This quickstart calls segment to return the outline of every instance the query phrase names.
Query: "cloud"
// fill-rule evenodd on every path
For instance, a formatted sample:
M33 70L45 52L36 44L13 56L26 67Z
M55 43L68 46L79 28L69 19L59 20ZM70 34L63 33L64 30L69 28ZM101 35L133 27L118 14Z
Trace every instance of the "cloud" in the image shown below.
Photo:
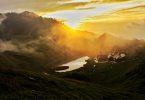
M101 11L102 9L102 13L98 15L91 15L90 13L90 16L86 17L86 20L90 22L96 22L100 21L98 22L105 21L117 21L128 20L143 19L145 18L145 1L140 2L138 1L139 2L133 1L135 2L118 3L108 4L105 6L100 7L96 8L96 12Z
M95 1L90 1L92 2L79 2L67 3L59 4L54 6L48 7L43 7L37 10L37 11L44 12L52 12L59 11L72 10L76 10L77 9L78 11L77 7L78 7L82 8L81 7L85 6L96 3ZM78 9L80 10L82 9ZM90 9L91 9L91 8L90 7Z
M88 5L99 3L107 3L116 2L120 2L129 1L127 0L36 0L38 1L32 0L10 0L12 1L6 0L0 0L0 6L1 12L15 11L20 12L26 10L38 12L51 12L65 10L72 10L77 8L75 7L82 7ZM82 8L83 9L79 8L81 9L76 9L79 10L85 10Z
M79 10L88 10L96 8L94 7L82 7L78 8L75 9Z
M75 7L85 6L86 5L91 4L97 2L95 1L85 1L87 2L82 1L76 2L71 2L75 0L37 0L37 2L34 0L10 0L12 1L6 0L2 1L0 0L0 6L1 10L0 10L1 12L10 11L15 11L20 12L26 10L38 12L51 12L65 10L70 10L75 9Z
M126 20L130 21L133 20L137 20L145 18L145 6L145 1L143 0L37 0L37 2L34 0L10 0L12 1L6 0L0 0L0 11L21 11L26 10L33 11L39 14L40 13L41 13L46 17L52 17L60 19L65 21L64 23L74 27L78 26L83 23L92 22L96 23L99 22L115 22Z
M130 1L132 0L97 0L104 3L108 3L111 2L109 3L114 2L121 2Z
M71 10L58 12L48 13L48 14L44 16L47 17L52 17L57 18L62 20L66 20L66 22L65 23L70 26L75 27L84 22L92 22L105 21L109 20L108 21L112 20L113 21L117 21L121 19L123 19L127 16L124 17L123 12L122 14L116 13L117 12L124 9L135 8L133 7L144 5L145 1L141 2L133 0L132 1L124 2L106 3L102 4L104 3L99 4L95 1L97 3L88 4L90 5L85 5L80 7L76 7L76 9L75 10Z

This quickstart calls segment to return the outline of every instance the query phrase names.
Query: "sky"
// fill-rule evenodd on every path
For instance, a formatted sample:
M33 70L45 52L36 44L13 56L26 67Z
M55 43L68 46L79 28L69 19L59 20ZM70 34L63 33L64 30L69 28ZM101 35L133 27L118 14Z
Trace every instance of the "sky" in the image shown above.
M108 33L116 35L123 37L132 38L136 38L145 39L145 0L0 0L0 11L1 13L6 12L19 12L26 11L26 10L34 12L42 16L47 17L52 17L62 21L70 27L77 29L89 31L98 34L104 33Z

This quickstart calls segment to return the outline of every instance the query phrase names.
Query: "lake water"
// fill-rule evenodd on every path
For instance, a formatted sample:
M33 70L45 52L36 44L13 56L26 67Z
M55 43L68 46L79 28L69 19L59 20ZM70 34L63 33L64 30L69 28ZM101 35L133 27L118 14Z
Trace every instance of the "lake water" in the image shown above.
M84 64L86 64L86 62L84 62L90 58L87 56L84 57L82 57L80 58L70 62L62 65L63 66L69 66L69 68L65 70L57 71L58 72L64 72L71 71L77 69L81 67L83 67Z

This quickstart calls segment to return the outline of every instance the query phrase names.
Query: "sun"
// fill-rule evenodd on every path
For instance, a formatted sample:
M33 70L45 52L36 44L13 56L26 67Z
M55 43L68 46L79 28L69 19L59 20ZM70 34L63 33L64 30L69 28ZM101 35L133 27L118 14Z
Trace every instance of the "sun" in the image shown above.
M64 22L65 24L74 29L77 29L79 27L80 23L79 21L70 21L72 20Z

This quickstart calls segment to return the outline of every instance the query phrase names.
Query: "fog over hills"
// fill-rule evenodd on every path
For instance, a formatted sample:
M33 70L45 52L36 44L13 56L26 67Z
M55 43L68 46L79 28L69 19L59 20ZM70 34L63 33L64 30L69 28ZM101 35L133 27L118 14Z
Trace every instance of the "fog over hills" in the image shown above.
M5 57L9 56L4 53L8 51L11 52L11 53L8 58L7 63L12 62L17 64L19 61L19 63L23 63L23 65L31 66L31 62L27 61L29 62L26 61L27 64L24 64L22 58L20 61L20 58L14 55L21 55L21 57L26 56L30 56L30 59L38 61L39 64L37 65L41 68L44 69L44 67L48 67L48 68L52 66L58 65L67 61L68 61L73 58L66 48L62 49L62 47L56 45L56 44L52 38L51 37L52 33L51 32L52 27L56 26L54 25L58 23L60 23L56 20L51 18L43 18L33 13L29 12L24 12L19 14L15 13L6 13L5 15L6 17L2 22L0 26L0 50L2 54L4 55L0 57L7 56ZM6 62L5 59L1 58L4 61L2 62ZM11 59L10 58L16 59L14 61ZM11 63L10 66L12 66Z
M76 30L70 28L61 22L56 20L57 19L49 18L44 18L35 14L35 13L30 12L27 11L20 13L9 13L1 14L0 17L1 21L2 21L0 25L0 51L2 52L9 51L9 52L29 54L33 55L42 60L43 63L41 65L47 67L58 65L66 62L78 57L85 56L95 56L101 53L101 54L105 54L116 50L121 50L125 52L132 53L134 53L136 49L141 48L144 46L144 41L140 40L129 40L113 36L107 33L100 35L100 36L95 33L88 32L84 31ZM131 51L133 52L130 52L130 46L131 47ZM135 42L137 45L134 46Z
M145 76L144 72L145 70L144 66L145 56L145 41L136 39L130 40L114 36L107 33L102 33L99 35L96 33L72 29L63 23L53 18L44 18L35 14L31 12L26 11L21 13L10 13L0 14L0 99L5 100L9 100L13 99L17 100L24 99L31 100L35 99L42 100L95 100L143 100L145 97L145 88L144 84L145 82L144 78ZM85 65L82 65L81 68L69 72L59 73L55 72L54 68L59 67L61 65L74 60L83 56L88 56ZM119 55L123 52L125 56L123 60L118 61L112 60L108 60L95 62L93 58L102 55L114 54L113 56Z

